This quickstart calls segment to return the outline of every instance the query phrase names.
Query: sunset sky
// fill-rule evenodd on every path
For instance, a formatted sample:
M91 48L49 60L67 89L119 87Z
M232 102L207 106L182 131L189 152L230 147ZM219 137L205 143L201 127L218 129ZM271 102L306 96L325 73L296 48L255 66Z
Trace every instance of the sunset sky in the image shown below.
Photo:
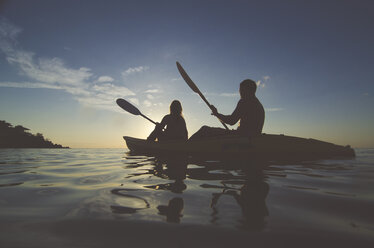
M116 105L115 100L120 97L130 101L152 120L159 121L168 112L171 101L177 99L181 101L190 136L203 125L221 127L219 123L199 96L191 91L178 73L175 62L179 61L211 103L223 114L231 114L239 99L238 88L241 81L247 78L255 80L258 85L257 96L264 105L266 116L263 132L319 139L343 145L349 144L355 147L374 147L374 31L374 0L313 0L307 1L251 0L145 1L140 0L128 1L30 0L31 1L0 1L0 120L30 128L32 133L39 132L54 142L65 146L86 148L95 147L124 147L123 135L145 138L154 127L152 123L139 116L130 115Z

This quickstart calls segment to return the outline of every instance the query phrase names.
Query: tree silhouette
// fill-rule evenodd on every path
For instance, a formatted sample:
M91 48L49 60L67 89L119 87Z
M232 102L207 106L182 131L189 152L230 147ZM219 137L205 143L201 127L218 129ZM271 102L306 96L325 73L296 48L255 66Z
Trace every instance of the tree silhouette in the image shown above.
M54 144L49 140L44 138L43 134L39 133L35 135L28 132L30 129L26 128L21 125L18 125L14 127L9 123L0 119L0 148L68 148L58 144Z

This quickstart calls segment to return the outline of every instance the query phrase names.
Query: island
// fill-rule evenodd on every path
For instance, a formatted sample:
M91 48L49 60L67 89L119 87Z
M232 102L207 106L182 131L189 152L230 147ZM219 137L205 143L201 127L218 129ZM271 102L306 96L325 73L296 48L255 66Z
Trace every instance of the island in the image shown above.
M0 148L68 148L70 147L65 147L59 144L53 144L49 139L44 138L43 134L39 133L35 135L27 131L31 130L20 125L14 126L14 127L9 123L0 119Z

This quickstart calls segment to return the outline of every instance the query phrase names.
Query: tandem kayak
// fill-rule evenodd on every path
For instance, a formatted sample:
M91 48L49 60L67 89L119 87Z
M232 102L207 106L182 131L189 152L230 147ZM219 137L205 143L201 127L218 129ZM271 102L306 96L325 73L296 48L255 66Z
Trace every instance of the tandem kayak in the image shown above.
M183 153L194 156L199 156L217 158L223 157L238 158L244 157L249 158L280 159L292 160L295 159L307 159L342 158L348 158L355 157L355 151L349 146L342 146L318 140L283 135L263 134L259 136L250 138L233 136L227 136L209 137L200 139L184 141L171 141L157 142L125 136L124 136L128 149L133 153L149 155Z

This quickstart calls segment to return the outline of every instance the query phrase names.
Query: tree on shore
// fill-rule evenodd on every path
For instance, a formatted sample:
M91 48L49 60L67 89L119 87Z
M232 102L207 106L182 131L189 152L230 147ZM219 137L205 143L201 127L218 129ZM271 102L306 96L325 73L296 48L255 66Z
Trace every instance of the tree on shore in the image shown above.
M26 128L21 125L18 125L14 127L9 123L0 119L0 148L68 148L58 144L54 144L49 140L44 138L43 134L39 133L35 135L28 132L30 129Z

